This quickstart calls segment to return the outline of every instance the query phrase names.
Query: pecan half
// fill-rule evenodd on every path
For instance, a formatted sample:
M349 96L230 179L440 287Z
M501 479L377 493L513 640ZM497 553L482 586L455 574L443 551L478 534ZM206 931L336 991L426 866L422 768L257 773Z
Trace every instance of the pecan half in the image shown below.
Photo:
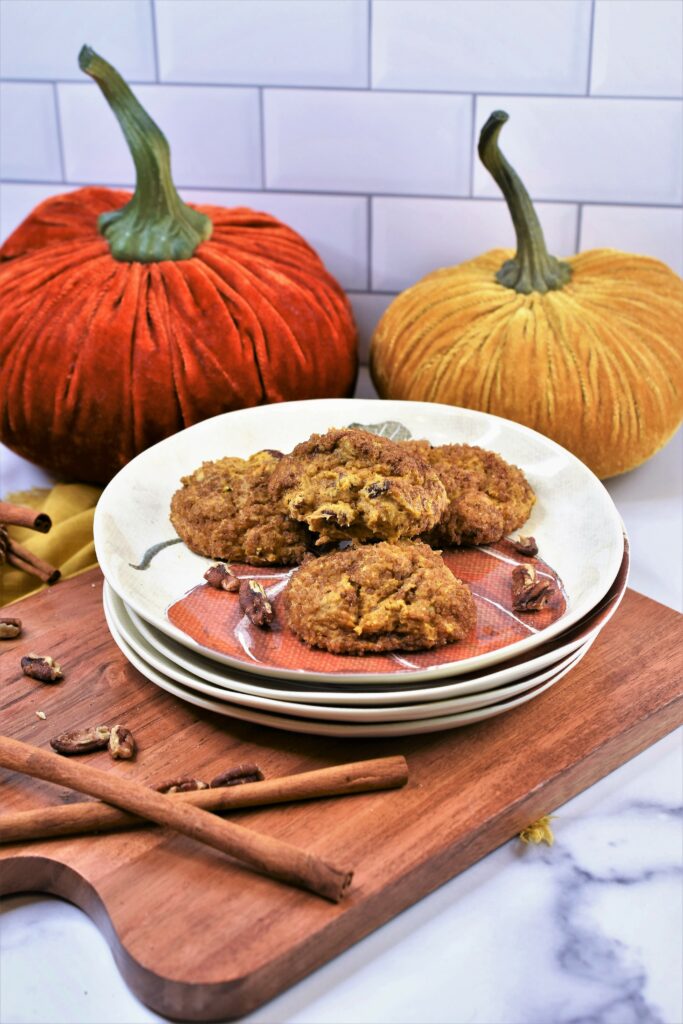
M108 749L110 756L114 759L128 760L134 758L136 751L136 744L132 733L126 728L119 724L117 724L111 727L109 738Z
M57 753L68 756L86 753L106 748L110 739L110 729L106 726L97 726L90 728L66 732L50 739L50 745Z
M57 682L63 678L63 674L60 666L52 657L30 654L21 658L21 665L22 671L25 675L42 682L51 683Z
M373 482L366 487L366 492L369 498L373 499L389 491L391 485L390 481L385 479L386 480Z
M235 592L239 591L240 585L240 580L223 564L221 563L210 567L205 573L204 576L205 581L212 587L216 589L221 589L230 592Z
M247 763L240 764L219 774L210 781L210 788L220 788L261 781L265 778L258 765Z
M239 600L241 609L253 624L263 628L267 627L274 619L274 611L262 585L255 580L242 580L239 591Z
M538 546L535 538L530 536L528 537L521 535L511 542L516 551L522 555L532 557L538 554Z
M22 630L22 623L20 619L7 617L0 617L0 640L7 639L12 639L20 635Z
M205 782L201 780L189 777L182 777L159 785L155 787L158 792L163 793L172 793L185 792L208 789L209 785Z
M525 563L515 567L512 571L512 606L515 611L527 612L539 610L546 606L554 588L550 579L538 577L533 565Z

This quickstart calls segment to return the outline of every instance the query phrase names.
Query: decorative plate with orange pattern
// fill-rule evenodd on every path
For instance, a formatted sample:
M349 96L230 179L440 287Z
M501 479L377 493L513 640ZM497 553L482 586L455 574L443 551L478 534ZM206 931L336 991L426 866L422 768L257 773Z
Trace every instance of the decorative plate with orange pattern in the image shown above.
M100 564L112 588L146 621L182 644L208 657L245 671L278 678L342 683L429 680L474 671L527 652L566 630L594 608L612 584L621 563L624 545L620 518L605 488L580 461L550 440L521 425L483 413L426 403L336 399L277 404L225 414L194 426L155 445L128 464L107 487L98 505L95 522L95 543ZM505 544L446 552L446 561L474 590L480 618L475 635L435 651L408 655L336 656L307 648L283 627L264 633L237 615L234 596L204 587L203 574L210 561L197 556L175 540L168 518L169 501L181 478L205 460L231 455L243 456L274 446L286 451L313 433L352 423L377 426L437 444L462 442L494 450L523 469L538 498L524 532L535 535L544 564L539 570L554 573L561 582L555 603L545 611L523 615L512 614L509 590L511 561L524 560ZM275 602L286 583L283 572L247 569L249 576L271 576L268 585Z

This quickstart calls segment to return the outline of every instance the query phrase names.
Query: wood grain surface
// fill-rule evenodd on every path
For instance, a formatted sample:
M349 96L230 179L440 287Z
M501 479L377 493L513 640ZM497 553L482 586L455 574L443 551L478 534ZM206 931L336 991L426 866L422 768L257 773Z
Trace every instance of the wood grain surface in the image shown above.
M405 754L411 774L406 789L236 812L234 820L356 869L350 896L337 906L256 874L222 854L162 828L11 844L0 849L0 892L42 891L66 898L86 910L106 935L123 976L139 997L159 1013L186 1021L239 1017L274 996L548 812L648 746L682 722L683 616L629 590L619 611L576 670L540 697L508 714L450 732L402 739L362 741L299 736L235 721L189 706L154 687L126 662L107 632L101 605L102 576L96 569L11 607L24 621L24 636L0 643L0 733L46 748L55 734L87 725L122 723L134 731L140 750L135 762L113 762L105 751L87 755L87 762L119 776L154 785L184 773L206 779L239 762L257 762L267 778L368 757ZM77 793L0 770L0 807L19 810L82 799ZM51 687L23 677L19 657L28 653L53 655L64 668L64 681Z

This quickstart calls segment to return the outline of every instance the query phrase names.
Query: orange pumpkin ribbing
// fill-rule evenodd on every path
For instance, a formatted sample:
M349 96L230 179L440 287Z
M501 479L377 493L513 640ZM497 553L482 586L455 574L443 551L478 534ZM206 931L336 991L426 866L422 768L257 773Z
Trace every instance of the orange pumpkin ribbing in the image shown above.
M151 263L116 261L97 229L97 215L124 206L131 194L102 188L86 188L43 201L0 248L0 437L10 448L62 475L104 483L136 453L177 430L218 413L268 402L350 394L356 376L356 333L348 301L313 249L297 233L266 213L209 206L193 207L210 216L214 230L189 259Z

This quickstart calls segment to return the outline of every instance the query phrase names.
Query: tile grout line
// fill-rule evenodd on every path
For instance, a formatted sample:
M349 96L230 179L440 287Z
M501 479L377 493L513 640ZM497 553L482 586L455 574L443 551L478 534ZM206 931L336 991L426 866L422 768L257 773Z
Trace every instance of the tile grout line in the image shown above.
M369 290L361 291L357 289L345 289L344 290L347 295L352 296L368 296L366 295L394 297L401 293L397 291L388 291L379 289L375 290Z
M196 185L184 182L176 182L178 188L201 192L236 192L253 194L280 195L359 199L368 198L368 193L363 191L346 191L308 188L304 189L290 188L284 189L264 187L242 186L235 184ZM618 200L540 197L531 194L531 199L538 205L623 207L680 211L683 207L679 202L661 202L630 200ZM375 194L373 198L417 201L504 203L504 199L496 195L440 194L383 192ZM67 179L64 174L61 180L28 178L1 178L0 184L12 185L49 186L61 185L77 187L96 186L116 189L135 187L132 179L120 182Z
M56 125L60 166L63 181L66 181L65 155L62 128L61 112L60 109L57 83L53 81L52 86Z
M441 90L416 87L408 88L368 88L364 86L321 85L307 85L242 82L197 82L182 80L135 80L131 78L127 83L132 89L139 86L160 85L173 88L225 89L230 90L261 89L274 91L363 93L420 96L470 97L472 90ZM562 93L477 90L477 97L519 98L530 100L594 100L644 102L664 102L681 103L683 95L652 95L577 93ZM0 82L8 84L37 84L44 85L52 83L89 85L81 78L17 78L0 76Z
M471 100L471 121L470 140L469 157L470 161L469 174L469 196L474 199L475 152L476 132L476 120L475 116L476 110L476 101L477 97L475 93L472 93Z
M152 44L154 60L154 81L160 83L160 65L158 41L157 23L156 14L156 0L149 0L150 6L151 31L152 39Z
M258 94L259 120L260 161L261 191L266 191L266 148L265 127L264 98L264 91L263 87L259 87Z
M368 0L367 13L367 90L373 90L372 62L372 49L373 27L372 9L373 0Z
M366 276L368 292L372 292L373 268L373 255L372 251L373 233L373 200L371 195L366 196L367 208L367 276Z
M585 95L590 97L591 93L593 56L595 24L596 0L591 0L591 6L589 27L588 48L587 73L587 79Z

